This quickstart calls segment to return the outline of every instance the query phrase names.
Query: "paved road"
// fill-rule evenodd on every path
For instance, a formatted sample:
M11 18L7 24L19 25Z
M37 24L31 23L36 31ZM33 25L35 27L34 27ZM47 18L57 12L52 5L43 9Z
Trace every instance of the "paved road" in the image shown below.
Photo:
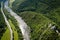
M24 40L30 40L29 34L29 30L30 31L28 26L27 25L24 21L23 19L22 21L22 18L16 14L16 13L12 11L12 9L8 7L8 2L7 0L4 4L6 10L17 20L19 28L20 28L23 36Z
M1 3L1 11L5 20L7 27L9 28L11 37L10 40L13 40L13 33L10 25L3 11L3 3Z

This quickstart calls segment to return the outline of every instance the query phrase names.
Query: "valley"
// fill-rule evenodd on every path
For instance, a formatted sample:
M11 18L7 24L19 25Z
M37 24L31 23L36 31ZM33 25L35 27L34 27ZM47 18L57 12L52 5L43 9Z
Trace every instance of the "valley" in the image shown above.
M0 19L1 19L0 24L0 31L1 29L0 33L1 31L0 36L0 40L60 40L60 17L59 19L60 15L60 0L1 0L0 5L1 3L0 12L1 17L0 15L1 18Z

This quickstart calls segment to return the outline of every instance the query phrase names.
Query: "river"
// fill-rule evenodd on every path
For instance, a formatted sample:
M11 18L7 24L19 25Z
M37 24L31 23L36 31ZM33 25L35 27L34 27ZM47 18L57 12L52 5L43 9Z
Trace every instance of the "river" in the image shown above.
M12 11L12 9L8 7L8 2L7 0L4 4L4 7L10 14L12 16L17 20L18 24L19 27L22 33L22 35L24 39L22 40L30 40L29 32L30 32L29 28L22 18L16 14L16 13Z
M5 21L8 28L9 28L10 32L9 36L10 34L10 40L13 40L13 32L9 23L6 16L5 15L3 11L3 3L1 1L1 11Z

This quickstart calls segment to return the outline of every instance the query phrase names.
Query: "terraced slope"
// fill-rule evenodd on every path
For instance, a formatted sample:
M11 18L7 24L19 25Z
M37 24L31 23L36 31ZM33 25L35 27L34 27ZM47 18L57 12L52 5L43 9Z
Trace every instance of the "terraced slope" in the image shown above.
M52 39L55 40L55 39L57 40L58 38L57 37L58 37L57 33L55 32L55 30L51 30L51 28L49 28L49 25L50 23L53 25L53 24L55 24L54 22L48 19L47 17L43 16L42 14L39 14L35 12L28 11L28 12L27 11L26 12L22 12L17 15L20 15L25 21L31 29L31 40L40 40L40 38L41 38L41 40L48 40L49 39L49 40L52 40ZM53 34L56 36L53 36ZM50 37L49 35L51 35ZM52 38L55 37L55 38ZM45 34L47 34L45 35ZM43 34L43 35L42 34ZM56 35L55 34L56 34ZM42 36L41 36L42 35ZM41 37L42 37L42 38ZM47 38L46 37L47 37ZM49 37L49 38L48 37Z
M58 33L57 34L55 30L48 29L47 31L48 25L51 23L52 24L52 26L55 25L57 30L60 32L60 18L59 17L60 17L60 0L27 0L21 3L18 2L16 5L16 1L13 4L12 6L13 6L12 9L20 16L23 18L23 20L25 20L26 23L29 25L30 28L31 28L31 40L60 40L60 35ZM39 35L43 34L42 36ZM46 33L45 30L47 30ZM19 4L18 6L17 4ZM16 6L15 8L14 6ZM19 0L18 0L19 1ZM41 37L42 37L42 38ZM41 38L41 39L40 39Z

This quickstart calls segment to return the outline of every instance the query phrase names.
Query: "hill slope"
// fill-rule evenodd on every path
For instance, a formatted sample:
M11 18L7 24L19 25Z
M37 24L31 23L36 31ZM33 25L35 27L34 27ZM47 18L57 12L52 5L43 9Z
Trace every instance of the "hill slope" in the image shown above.
M31 29L31 40L40 40L41 37L43 38L41 40L60 40L60 36L55 32L55 30L48 29L48 31L47 29L50 22L53 26L53 24L58 27L57 28L60 32L60 17L59 19L60 15L60 0L25 0L24 2L24 0L21 2L15 2L17 1L13 2L13 3L12 7L13 6L12 8L14 11L15 12L25 20L25 21ZM40 36L43 32L44 34L40 37ZM46 29L47 31L45 33L44 32ZM20 0L18 0L18 1L19 1ZM15 8L15 6L16 6L16 7Z

